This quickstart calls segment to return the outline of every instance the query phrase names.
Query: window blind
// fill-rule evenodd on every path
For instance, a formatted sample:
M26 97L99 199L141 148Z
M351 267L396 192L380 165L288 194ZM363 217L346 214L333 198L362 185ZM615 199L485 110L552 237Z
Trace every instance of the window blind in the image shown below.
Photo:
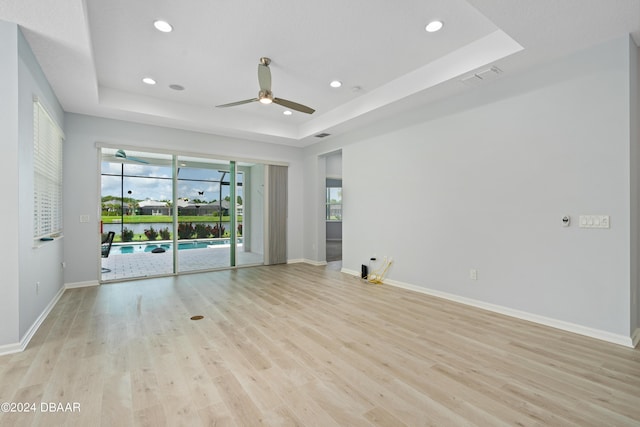
M65 135L38 100L34 98L34 231L34 238L49 237L62 232L63 224L62 211L63 207L62 200L62 145Z
M288 195L288 168L284 166L267 165L267 197L268 203L267 207L268 213L267 235L268 245L264 263L267 265L287 263L287 217Z

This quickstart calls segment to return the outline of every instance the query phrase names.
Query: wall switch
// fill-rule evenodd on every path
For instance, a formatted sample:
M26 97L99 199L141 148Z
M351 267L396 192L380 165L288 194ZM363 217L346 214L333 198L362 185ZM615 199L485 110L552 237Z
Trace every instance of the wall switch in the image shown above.
M477 280L477 270L475 269L470 269L469 272L469 278L472 280Z
M90 218L90 216L85 214L81 215L80 216L80 223L88 223Z
M39 290L40 282L38 282L40 281L36 282L36 294L39 294Z
M579 228L610 228L610 219L609 215L580 215L579 220Z

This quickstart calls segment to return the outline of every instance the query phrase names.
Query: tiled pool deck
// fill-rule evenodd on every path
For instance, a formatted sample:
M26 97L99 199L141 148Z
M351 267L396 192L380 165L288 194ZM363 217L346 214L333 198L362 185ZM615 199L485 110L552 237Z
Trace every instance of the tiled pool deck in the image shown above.
M106 258L102 258L102 267L112 271L102 273L101 281L110 281L170 274L173 274L173 251L169 251L162 253L138 252L124 254L112 253ZM230 253L228 245L215 248L211 248L180 250L178 254L178 272L206 270L230 267ZM244 251L242 247L238 247L236 265L258 265L263 263L263 255Z

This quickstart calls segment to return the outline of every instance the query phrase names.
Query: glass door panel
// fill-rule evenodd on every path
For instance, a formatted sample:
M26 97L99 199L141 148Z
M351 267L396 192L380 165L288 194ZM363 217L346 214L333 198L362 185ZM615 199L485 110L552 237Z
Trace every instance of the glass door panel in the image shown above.
M103 281L171 274L173 272L172 249L173 222L171 209L172 203L172 156L160 154L102 148L101 181L102 211L101 225L102 241L106 240L110 231L114 232L115 236L110 247L103 246L101 277Z
M177 160L177 197L176 204L178 212L177 222L178 226L177 234L178 240L178 272L206 270L229 267L231 262L230 251L230 200L229 183L230 165L229 161L179 156Z

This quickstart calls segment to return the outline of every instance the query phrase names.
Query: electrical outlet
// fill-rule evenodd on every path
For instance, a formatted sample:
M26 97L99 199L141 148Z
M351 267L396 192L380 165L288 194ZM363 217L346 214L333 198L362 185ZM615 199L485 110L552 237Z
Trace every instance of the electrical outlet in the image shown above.
M470 269L469 272L469 278L472 280L477 280L477 270L475 269Z
M36 294L39 294L39 289L40 283L38 280L36 283Z

